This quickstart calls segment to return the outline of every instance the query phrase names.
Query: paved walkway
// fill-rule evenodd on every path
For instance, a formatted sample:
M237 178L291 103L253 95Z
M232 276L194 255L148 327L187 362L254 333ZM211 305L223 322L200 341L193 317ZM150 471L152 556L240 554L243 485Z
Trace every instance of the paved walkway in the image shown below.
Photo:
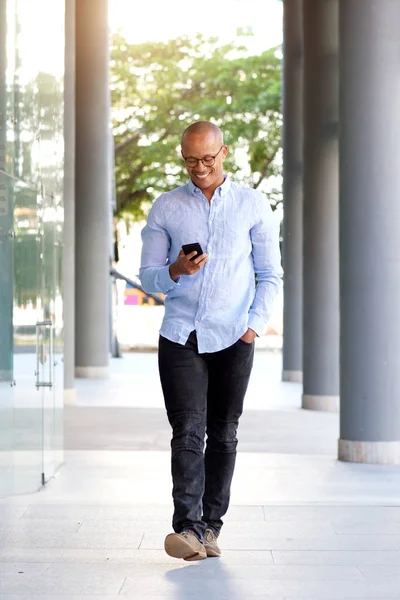
M280 383L280 353L259 350L240 431L240 449L232 492L232 503L221 538L223 557L190 564L173 560L163 553L163 538L170 530L171 509L169 463L169 429L164 413L154 354L130 354L112 364L113 377L108 381L79 381L77 406L65 409L66 465L43 492L0 501L0 600L110 600L119 596L139 600L351 600L400 600L400 468L339 463L336 459L338 415L300 410L300 385Z

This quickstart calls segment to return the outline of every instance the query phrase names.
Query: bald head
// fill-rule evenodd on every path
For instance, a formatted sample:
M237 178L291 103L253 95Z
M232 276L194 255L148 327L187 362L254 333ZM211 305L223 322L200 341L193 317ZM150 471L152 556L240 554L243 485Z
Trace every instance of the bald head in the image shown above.
M182 156L185 161L186 168L193 182L197 188L201 189L206 198L210 201L215 190L219 186L224 182L223 162L228 152L228 148L223 142L223 138L221 130L213 123L206 121L200 121L192 124L184 131L181 141L181 152Z
M207 121L199 121L190 125L183 133L181 140L181 144L183 147L187 140L193 136L206 136L209 138L214 138L215 143L218 143L219 145L223 145L223 135L221 130L214 123Z

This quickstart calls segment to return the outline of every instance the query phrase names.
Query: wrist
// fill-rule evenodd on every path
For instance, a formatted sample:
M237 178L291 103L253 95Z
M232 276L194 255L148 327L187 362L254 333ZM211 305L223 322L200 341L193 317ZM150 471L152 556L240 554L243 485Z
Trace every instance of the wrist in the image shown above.
M180 278L181 273L179 273L176 263L172 263L169 267L169 273L172 280L175 281Z

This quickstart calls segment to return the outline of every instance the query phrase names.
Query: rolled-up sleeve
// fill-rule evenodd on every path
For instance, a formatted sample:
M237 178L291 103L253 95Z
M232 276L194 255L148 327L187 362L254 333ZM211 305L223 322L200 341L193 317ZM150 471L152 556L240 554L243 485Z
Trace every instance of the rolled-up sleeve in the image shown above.
M283 272L281 264L281 257L279 243L279 228L267 198L260 193L259 202L259 218L250 231L252 246L252 255L257 284L253 303L249 312L248 327L254 330L258 335L262 335L271 315L274 301L280 289Z
M143 288L145 292L154 293L160 292L166 294L179 284L179 280L176 282L171 279L169 270L168 257L171 242L169 234L163 225L162 200L162 196L160 196L153 205L150 211L147 222L142 231L142 244L141 264L139 272L139 277Z

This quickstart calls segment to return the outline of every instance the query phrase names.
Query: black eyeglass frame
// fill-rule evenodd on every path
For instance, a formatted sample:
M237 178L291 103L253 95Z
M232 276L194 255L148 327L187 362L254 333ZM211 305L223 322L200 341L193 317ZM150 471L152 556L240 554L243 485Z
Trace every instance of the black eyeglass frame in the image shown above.
M223 144L219 150L216 155L207 155L202 158L198 159L194 157L186 157L182 155L183 158L187 167L193 168L197 167L200 160L205 167L210 167L214 165L216 157L217 157L223 148L224 148L225 144ZM195 164L188 164L188 161L195 161ZM207 159L207 164L203 161L206 161ZM213 162L209 162L210 159Z

